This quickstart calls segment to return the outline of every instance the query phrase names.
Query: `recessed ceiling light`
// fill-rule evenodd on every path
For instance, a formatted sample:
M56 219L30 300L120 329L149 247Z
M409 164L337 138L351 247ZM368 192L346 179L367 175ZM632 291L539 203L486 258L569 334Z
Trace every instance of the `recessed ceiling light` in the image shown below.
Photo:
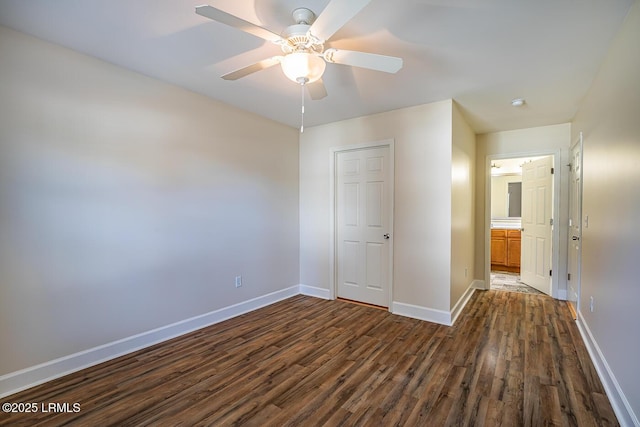
M524 105L525 103L525 99L521 98L516 98L511 101L511 105L515 107L520 107Z

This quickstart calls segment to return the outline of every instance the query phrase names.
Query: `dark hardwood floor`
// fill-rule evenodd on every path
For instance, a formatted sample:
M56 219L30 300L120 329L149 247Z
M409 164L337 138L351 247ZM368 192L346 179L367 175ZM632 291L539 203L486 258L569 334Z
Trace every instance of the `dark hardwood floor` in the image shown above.
M182 425L305 426L309 425L434 426L536 426L540 425L585 426L617 425L616 418L565 303L548 297L499 291L477 291L453 328L397 316L384 311L343 302L297 296L282 302L50 382L0 400L4 402L80 403L79 411L63 413L0 414L1 425L162 426Z

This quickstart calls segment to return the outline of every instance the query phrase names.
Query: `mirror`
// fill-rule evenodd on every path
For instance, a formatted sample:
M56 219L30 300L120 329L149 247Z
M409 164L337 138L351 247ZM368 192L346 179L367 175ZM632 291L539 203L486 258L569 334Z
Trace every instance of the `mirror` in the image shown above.
M492 219L503 219L510 218L515 219L521 217L521 194L522 178L520 174L506 174L491 177L491 215Z
M508 182L508 192L507 196L508 200L507 204L508 206L508 217L521 217L522 182Z

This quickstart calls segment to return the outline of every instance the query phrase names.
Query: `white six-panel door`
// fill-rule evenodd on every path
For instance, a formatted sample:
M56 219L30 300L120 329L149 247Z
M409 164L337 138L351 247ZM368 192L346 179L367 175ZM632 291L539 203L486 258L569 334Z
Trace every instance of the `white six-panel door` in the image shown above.
M553 157L549 156L522 165L522 214L521 221L522 225L521 274L521 281L549 295L551 294L551 279L550 275L552 227L551 223L553 207L552 206L553 178L551 170L553 166Z
M389 301L390 271L389 267L390 247L390 215L392 199L390 189L389 146L384 146L350 151L338 152L336 158L336 247L337 297L388 307Z

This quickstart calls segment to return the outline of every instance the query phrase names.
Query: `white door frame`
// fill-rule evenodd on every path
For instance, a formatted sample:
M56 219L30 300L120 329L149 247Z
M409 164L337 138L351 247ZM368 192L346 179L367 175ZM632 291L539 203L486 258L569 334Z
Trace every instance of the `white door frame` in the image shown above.
M571 146L569 150L572 168L568 179L573 180L573 172L575 169L573 154L574 149L578 147L580 154L580 165L579 169L580 179L579 186L577 190L579 195L578 206L573 206L571 200L571 194L569 196L569 220L573 220L573 209L577 210L576 215L578 221L580 225L577 245L579 248L576 257L576 276L571 279L576 285L577 295L575 305L576 315L579 311L581 298L581 268L582 236L583 222L582 211L583 187L583 179L584 175L583 166L583 153L584 155L583 133L579 131L579 137ZM567 250L570 251L570 245L572 244L573 228L573 224L571 224L567 235L568 243ZM571 302L570 290L569 285L569 281L567 281L567 300ZM571 273L569 264L571 256L568 252L567 261L567 272ZM569 182L569 192L571 193L572 189L572 182Z
M394 139L388 139L380 141L331 147L330 152L329 166L330 170L330 183L329 192L330 210L329 227L330 233L329 256L329 283L330 299L335 300L337 297L337 284L336 257L337 251L336 247L337 235L336 207L337 203L336 199L337 195L336 186L336 166L338 153L342 152L383 147L389 147L389 154L390 180L388 188L391 193L391 201L389 223L391 238L389 242L389 293L388 297L389 305L388 309L391 313L393 298L393 258L394 224L393 220L394 204Z
M504 159L526 157L549 156L553 156L554 177L553 178L553 214L554 226L552 232L552 276L551 297L558 299L560 262L560 253L559 249L560 237L560 229L562 225L560 221L560 200L563 195L561 192L561 177L562 173L561 160L561 150L543 150L541 151L536 151L505 153L487 155L485 162L485 207L484 220L485 236L484 240L485 254L485 278L484 276L485 289L490 289L491 254L491 165L493 161Z

